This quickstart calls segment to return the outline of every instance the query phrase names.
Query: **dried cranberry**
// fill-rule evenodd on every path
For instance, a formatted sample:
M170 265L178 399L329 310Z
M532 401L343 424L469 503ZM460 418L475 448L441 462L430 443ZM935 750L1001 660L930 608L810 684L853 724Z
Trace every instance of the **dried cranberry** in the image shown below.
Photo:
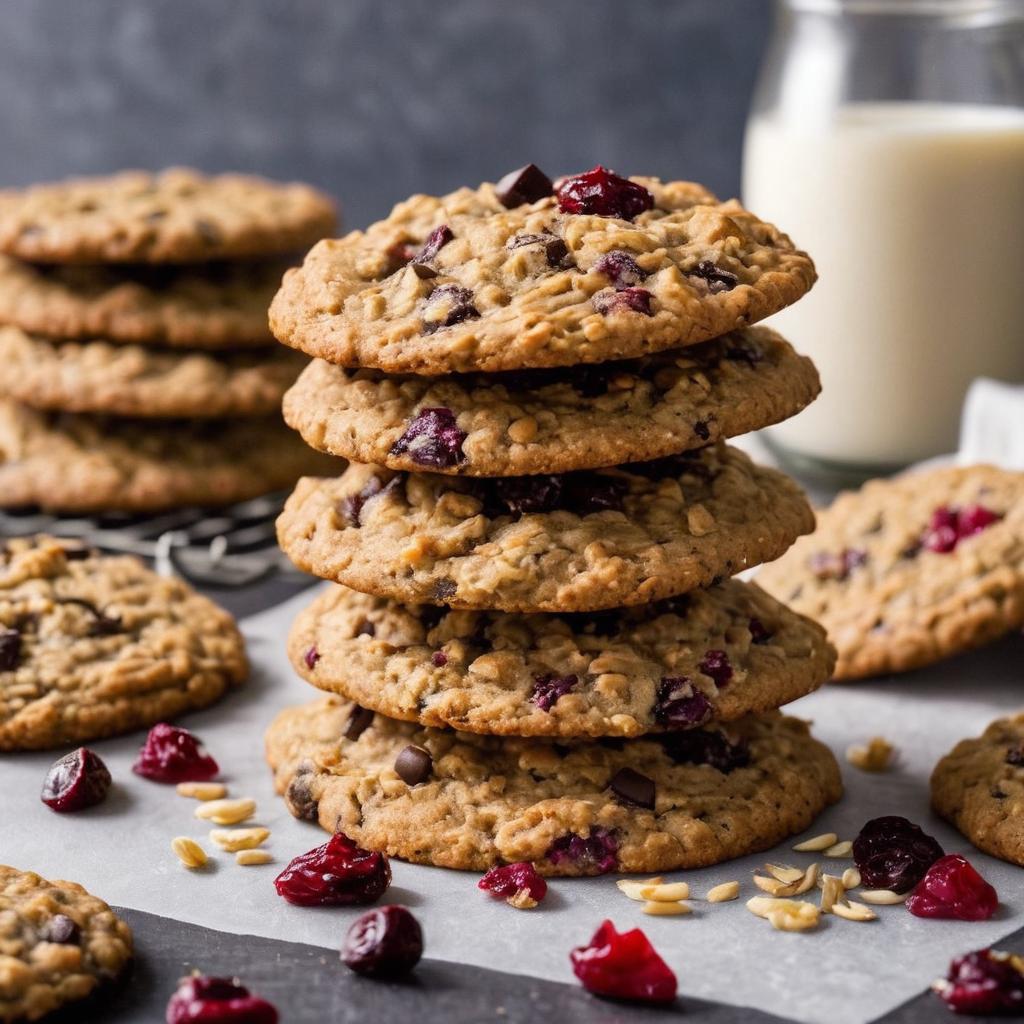
M326 843L294 858L273 882L278 894L292 904L303 906L345 906L371 903L379 899L391 884L391 872L388 860L382 853L369 851L361 848L345 834L340 832L334 834Z
M965 506L959 511L957 519L957 530L960 538L968 537L980 532L1002 519L1000 515L979 504Z
M546 858L553 864L557 865L567 861L580 868L586 873L601 874L616 870L618 842L614 832L600 826L591 828L589 835L585 837L572 833L560 837L553 842L546 853Z
M548 233L537 233L521 234L513 237L508 244L508 248L513 249L531 245L539 244L544 247L546 263L552 268L566 265L569 261L565 260L570 251L564 240L553 234Z
M724 352L724 358L734 362L742 362L753 368L765 359L764 350L754 342L745 338L730 340Z
M708 766L724 774L748 766L750 762L749 748L743 740L731 741L720 731L698 729L666 734L661 739L665 752L674 762Z
M421 250L412 257L412 262L416 264L426 264L435 258L441 249L455 237L447 224L442 224L431 232Z
M540 903L545 897L547 890L546 882L529 862L519 862L490 869L478 882L478 888L508 901L517 900L521 901L528 897L534 904Z
M688 677L663 677L660 682L653 711L656 721L670 728L685 729L700 725L709 720L712 714L712 705L706 695L698 689L694 688Z
M341 950L341 960L352 970L361 975L379 978L395 978L409 973L421 959L423 950L423 935L419 923L409 910L402 906L388 905L367 912L357 919L349 929Z
M106 797L112 782L110 773L102 759L93 751L83 746L56 761L49 769L43 783L41 800L53 810L62 813L75 812L101 803Z
M699 262L694 268L686 272L686 276L696 278L705 282L710 293L715 294L731 290L736 287L738 280L737 276L730 272L719 269L714 263L708 260Z
M11 671L16 668L20 660L22 639L20 630L8 628L0 631L0 671Z
M867 563L868 559L867 552L861 549L847 548L837 554L829 552L818 552L811 556L808 563L811 570L818 579L841 581L846 580L853 571Z
M620 510L629 485L623 478L599 473L577 472L561 475L540 475L524 477L500 478L475 482L474 490L482 499L486 514L492 518L509 513L516 517L531 513L543 513L565 509L584 515L607 510Z
M403 434L390 448L390 455L401 455L408 452L413 462L433 468L448 468L464 460L462 445L468 435L457 426L456 418L451 410L445 407L423 408L411 422Z
M1018 744L1007 750L1005 757L1005 763L1015 766L1024 766L1024 745Z
M370 503L383 498L403 487L405 479L403 474L397 473L386 484L376 475L370 477L359 492L347 496L338 502L337 511L347 525L358 528L362 525L361 517L364 510Z
M534 676L534 687L530 699L542 711L549 712L560 697L568 693L576 686L578 679L575 674L560 677L550 674Z
M219 773L219 767L215 759L207 753L200 741L187 730L175 727L165 723L159 723L151 729L132 769L135 773L152 780L165 783L176 783L186 781L201 781L211 779Z
M853 843L854 860L866 887L888 889L898 893L908 892L923 878L929 867L945 854L943 849L935 839L927 834L917 825L900 816L883 816L867 822Z
M434 667L441 668L446 666L448 662L448 658L445 652L441 651L434 651L431 656L431 662Z
M717 686L723 687L732 679L733 669L725 651L714 649L706 652L699 666L700 671L714 680Z
M622 289L638 285L648 276L629 253L621 250L611 250L595 262L593 269L607 276L616 289Z
M946 979L936 982L932 987L952 1010L958 1014L1020 1016L1024 1011L1024 961L1019 957L988 949L982 949L954 959L951 963Z
M559 208L563 213L596 215L631 220L639 214L652 208L654 204L654 197L646 188L599 165L590 171L563 180L556 191Z
M604 315L619 311L631 311L647 316L653 316L651 304L653 296L648 290L637 287L630 287L615 291L602 291L595 294L592 299L592 303L596 311Z
M304 656L304 662L309 670L313 670L321 657L315 645L307 650Z
M473 294L469 289L452 284L438 286L428 298L428 308L435 307L439 302L448 306L443 318L433 317L424 320L423 328L426 333L431 334L441 328L457 324L469 319L479 318L481 314L473 303Z
M906 901L906 907L914 915L920 917L978 921L991 919L998 907L998 897L996 891L965 858L957 854L942 856L932 865Z
M605 997L648 1002L666 1003L676 999L677 979L640 929L618 933L610 920L605 920L596 931L588 945L573 949L570 955L574 973L588 991Z
M748 626L749 631L751 635L751 643L758 645L767 643L772 639L773 635L757 617L750 619Z
M961 508L946 506L937 507L933 512L928 526L921 536L920 543L926 550L936 553L949 553L955 550L960 540L975 535L1000 520L1001 516L978 503Z
M194 975L180 980L178 988L169 1000L166 1010L166 1024L277 1024L279 1019L277 1011L271 1004L259 997L253 995L235 979Z
M536 202L552 194L553 188L551 179L533 163L505 174L495 185L496 196L503 206L510 209L524 204Z

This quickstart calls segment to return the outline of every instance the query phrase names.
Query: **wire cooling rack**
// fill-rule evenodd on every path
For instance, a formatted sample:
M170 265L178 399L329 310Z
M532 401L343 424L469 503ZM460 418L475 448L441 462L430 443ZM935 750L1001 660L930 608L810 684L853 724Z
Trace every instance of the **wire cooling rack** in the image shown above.
M76 517L62 516L36 510L0 511L0 537L45 533L67 538L81 539L106 552L134 554L152 560L160 574L183 576L198 584L219 587L246 587L274 573L298 574L277 547L273 524L288 492L278 492L219 509L188 508L154 515L110 514Z

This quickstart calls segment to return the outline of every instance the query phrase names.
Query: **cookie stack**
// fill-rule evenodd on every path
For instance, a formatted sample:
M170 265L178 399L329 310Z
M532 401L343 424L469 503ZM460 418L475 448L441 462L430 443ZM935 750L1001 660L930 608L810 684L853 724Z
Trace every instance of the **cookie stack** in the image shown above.
M542 873L571 875L697 867L768 847L807 825L842 790L835 760L801 723L774 710L825 682L836 657L820 628L733 574L779 555L814 523L799 488L722 441L800 412L820 389L815 367L770 330L745 326L799 298L815 280L812 262L773 227L694 184L618 176L602 168L554 184L531 165L500 181L438 198L417 195L365 231L320 243L287 275L270 311L277 338L316 357L284 399L285 418L315 448L352 460L341 478L300 480L278 523L279 543L297 566L337 583L297 618L288 647L298 673L331 696L280 714L267 735L268 757L290 809L371 848L417 862L478 871L502 862L533 861Z
M291 256L336 227L332 201L307 186L279 184L237 175L206 177L187 169L157 173L129 172L109 177L75 180L0 193L0 503L2 507L38 506L58 512L151 511L186 505L222 505L290 485L305 472L329 471L330 461L300 445L279 419L280 398L301 369L302 360L274 345L266 324L266 307Z

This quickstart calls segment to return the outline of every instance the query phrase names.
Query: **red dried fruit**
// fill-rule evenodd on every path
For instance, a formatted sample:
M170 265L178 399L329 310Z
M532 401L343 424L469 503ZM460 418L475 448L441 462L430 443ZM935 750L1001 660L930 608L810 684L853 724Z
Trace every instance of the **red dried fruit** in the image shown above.
M708 766L724 774L750 765L750 749L742 739L732 742L721 732L715 730L691 729L686 731L671 733L660 738L666 754L675 762Z
M960 540L978 533L1000 520L1001 516L979 504L973 504L960 508L953 506L940 506L933 511L929 524L921 536L921 546L930 551L937 553L950 553L956 548Z
M608 252L595 262L593 269L607 276L616 289L620 289L638 285L648 276L630 254L621 250L613 250Z
M691 680L687 677L663 677L660 682L653 713L658 722L670 728L688 728L702 724L710 719L713 709L710 701L702 691L693 687Z
M206 781L219 774L219 767L215 759L209 755L199 740L187 730L175 727L165 723L159 723L152 727L132 769L135 773L154 781L174 784L186 781Z
M368 912L357 919L349 929L341 950L341 960L351 969L361 975L379 978L395 978L409 973L421 959L423 948L422 930L417 920L406 907L395 905L387 905Z
M450 409L443 407L423 408L409 424L405 431L391 447L390 455L399 455L407 453L415 463L433 468L448 468L464 460L462 445L468 435L458 427L455 416Z
M260 997L252 995L238 980L197 975L181 979L178 988L169 1000L166 1010L166 1024L277 1024L279 1016L274 1006Z
M700 262L692 269L685 272L686 276L696 278L704 281L710 294L716 294L731 290L736 287L738 280L737 276L730 272L719 269L713 262L705 260Z
M106 797L112 782L110 773L102 759L93 751L83 746L56 761L50 768L44 780L40 799L53 810L62 813L75 812L101 803Z
M17 667L21 656L22 637L20 629L15 628L0 629L0 671L12 671Z
M640 928L618 933L610 920L604 920L587 946L575 948L570 955L574 973L588 991L601 996L638 1001L666 1003L675 999L677 988L676 976L656 951Z
M629 311L648 316L653 316L651 304L653 298L652 293L645 289L637 287L629 287L614 291L607 290L596 293L591 300L596 311L604 315L618 311Z
M307 650L304 656L304 661L308 669L313 670L321 657L316 646L314 645Z
M547 891L547 884L530 862L520 862L492 868L478 881L478 888L510 902L524 894L538 904L543 900Z
M898 893L908 892L921 881L928 869L945 854L936 839L924 833L919 826L900 816L884 816L867 822L853 843L854 860L866 887L888 889Z
M568 861L586 874L602 874L615 870L617 862L618 841L614 833L603 827L598 826L591 828L589 835L585 837L572 833L560 837L553 842L546 853L546 858L555 865Z
M956 1014L1018 1016L1024 1013L1024 961L1021 957L989 949L981 949L954 959L951 963L946 979L935 982L932 988Z
M556 192L559 208L563 213L596 215L631 220L639 214L652 208L654 204L654 197L646 188L599 165L589 171L563 180Z
M998 907L998 896L995 890L964 857L958 854L942 856L930 867L905 904L909 912L919 917L979 921L991 919Z
M561 697L568 693L576 686L579 678L575 675L568 675L562 678L550 673L544 675L538 675L534 677L534 687L530 699L542 711L549 712Z
M717 686L723 687L730 681L733 675L733 669L725 651L713 649L706 652L699 666L701 672L713 679Z
M292 904L303 906L345 906L372 903L381 897L391 884L391 872L388 860L383 854L362 849L344 833L335 833L328 842L293 859L275 880L275 888L282 897Z

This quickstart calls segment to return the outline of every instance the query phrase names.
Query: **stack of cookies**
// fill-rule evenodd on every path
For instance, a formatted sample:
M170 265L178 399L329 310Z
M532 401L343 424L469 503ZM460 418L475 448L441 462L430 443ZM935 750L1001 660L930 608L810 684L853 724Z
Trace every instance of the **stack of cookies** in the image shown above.
M299 444L280 420L280 399L301 368L303 361L275 346L266 324L266 307L291 257L334 229L337 219L332 201L307 186L279 184L237 175L206 177L183 169L155 174L136 172L0 192L0 503L2 507L38 506L58 512L151 511L186 505L221 505L290 485L305 472L329 471L330 461Z
M341 478L300 480L278 523L279 543L297 566L336 583L299 616L290 638L290 657L301 676L331 696L280 714L267 735L268 757L290 809L364 845L412 861L479 871L504 862L532 861L545 874L583 875L612 870L650 872L705 865L765 848L802 829L842 792L837 763L802 723L774 710L823 684L836 658L821 628L733 575L780 555L814 523L799 488L722 441L798 413L820 389L815 367L770 330L746 326L799 298L814 282L813 264L778 230L694 184L618 176L602 168L554 184L532 164L500 181L438 198L417 195L367 230L319 243L285 279L270 311L277 338L316 357L285 398L285 418L311 446L352 461Z

